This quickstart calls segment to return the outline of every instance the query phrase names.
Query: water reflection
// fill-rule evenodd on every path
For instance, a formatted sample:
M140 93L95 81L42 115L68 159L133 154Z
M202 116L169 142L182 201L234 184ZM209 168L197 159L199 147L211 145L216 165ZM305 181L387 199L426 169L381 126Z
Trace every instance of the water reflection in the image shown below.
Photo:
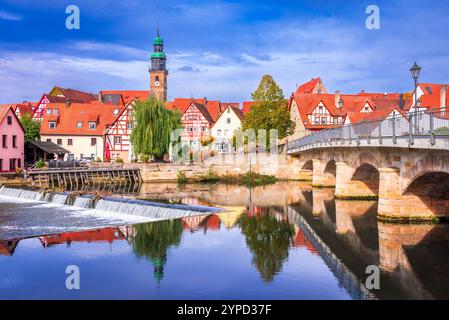
M189 185L181 188L175 184L160 184L142 185L138 197L167 201L194 204L211 204L226 207L228 211L218 214L114 228L108 228L38 237L45 249L60 244L68 246L78 242L83 243L126 241L130 243L132 253L142 260L150 262L153 267L151 276L157 284L174 281L179 284L182 274L166 272L168 264L182 265L181 261L172 258L171 251L175 256L193 247L197 249L193 267L200 269L207 265L208 271L201 274L203 289L207 292L216 292L214 285L217 274L227 280L236 275L228 272L233 263L245 269L245 259L234 253L245 244L252 270L257 270L262 283L274 285L284 277L297 287L287 287L295 292L304 279L300 275L316 268L316 258L327 267L340 287L353 299L449 299L449 225L399 225L377 222L377 201L350 201L334 200L333 189L313 189L303 183L283 183L251 189L245 187L221 185L213 186ZM237 239L228 255L216 260L202 253L206 243L217 245L219 251L228 243L221 243L218 239L226 239L230 233ZM365 271L368 265L378 265L381 269L381 290L368 291L364 285L367 275ZM12 257L20 246L20 239L0 242L0 255ZM296 250L304 250L309 254L300 269L291 269L291 258ZM185 240L187 236L206 235L186 245ZM247 269L233 270L246 275Z
M283 263L288 259L289 251L293 241L295 232L292 224L288 222L285 216L281 214L275 209L266 209L254 215L242 215L239 220L238 225L245 237L246 244L253 254L252 262L259 272L261 277L265 282L269 282L273 281L274 276L282 270Z
M167 250L171 247L176 247L180 244L183 231L182 220L170 220L168 221L161 221L157 223L152 223L137 225L133 227L132 237L131 241L135 254L140 257L145 257L151 260L154 268L154 277L158 283L164 278L164 266L167 260Z

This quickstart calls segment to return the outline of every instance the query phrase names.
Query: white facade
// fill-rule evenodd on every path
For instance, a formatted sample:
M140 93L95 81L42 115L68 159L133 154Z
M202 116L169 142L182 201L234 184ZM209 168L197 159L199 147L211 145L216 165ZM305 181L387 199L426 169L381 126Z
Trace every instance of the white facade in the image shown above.
M74 159L79 160L83 158L93 158L94 160L98 158L104 160L104 136L87 136L65 135L41 135L41 141L50 141L54 143L59 145L70 152L68 156L68 160Z
M225 110L220 116L217 121L214 125L211 130L211 135L215 140L215 147L218 152L230 152L232 149L232 140L235 131L241 129L242 120L232 108L228 106Z

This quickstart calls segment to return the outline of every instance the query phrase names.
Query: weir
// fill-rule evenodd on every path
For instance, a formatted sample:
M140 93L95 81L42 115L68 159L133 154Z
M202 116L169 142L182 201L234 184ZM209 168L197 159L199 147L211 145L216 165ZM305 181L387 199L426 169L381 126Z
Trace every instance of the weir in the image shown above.
M212 207L162 203L141 200L113 197L106 197L102 198L97 196L81 195L74 193L37 192L37 191L3 187L0 190L0 196L4 196L17 199L18 203L22 199L30 200L40 202L47 202L87 209L93 209L102 211L102 212L144 217L156 220L161 220L176 219L190 216L205 215L222 211L222 209Z

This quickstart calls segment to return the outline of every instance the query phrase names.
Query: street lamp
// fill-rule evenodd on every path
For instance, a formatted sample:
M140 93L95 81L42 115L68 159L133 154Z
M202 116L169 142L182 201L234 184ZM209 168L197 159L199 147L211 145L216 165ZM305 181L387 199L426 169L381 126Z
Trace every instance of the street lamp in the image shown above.
M416 131L417 127L417 109L418 105L417 92L417 82L421 72L422 68L415 62L413 66L412 66L410 70L412 77L414 80L414 97L415 105L414 128ZM410 129L410 143L413 144L412 125L411 119L409 119Z

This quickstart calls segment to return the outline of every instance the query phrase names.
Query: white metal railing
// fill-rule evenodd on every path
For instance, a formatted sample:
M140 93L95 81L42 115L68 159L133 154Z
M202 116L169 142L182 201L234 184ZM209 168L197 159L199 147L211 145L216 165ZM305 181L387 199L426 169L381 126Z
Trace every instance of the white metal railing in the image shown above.
M379 145L394 146L398 144L398 140L406 140L409 146L415 145L415 140L427 140L430 146L435 146L437 139L449 139L449 110L443 109L410 112L405 116L400 114L386 118L372 121L367 121L343 126L336 128L324 130L318 132L289 142L287 148L287 152L293 152L312 147L317 144L331 144L334 142L346 142L355 146L360 145L361 141L371 141L377 138Z

